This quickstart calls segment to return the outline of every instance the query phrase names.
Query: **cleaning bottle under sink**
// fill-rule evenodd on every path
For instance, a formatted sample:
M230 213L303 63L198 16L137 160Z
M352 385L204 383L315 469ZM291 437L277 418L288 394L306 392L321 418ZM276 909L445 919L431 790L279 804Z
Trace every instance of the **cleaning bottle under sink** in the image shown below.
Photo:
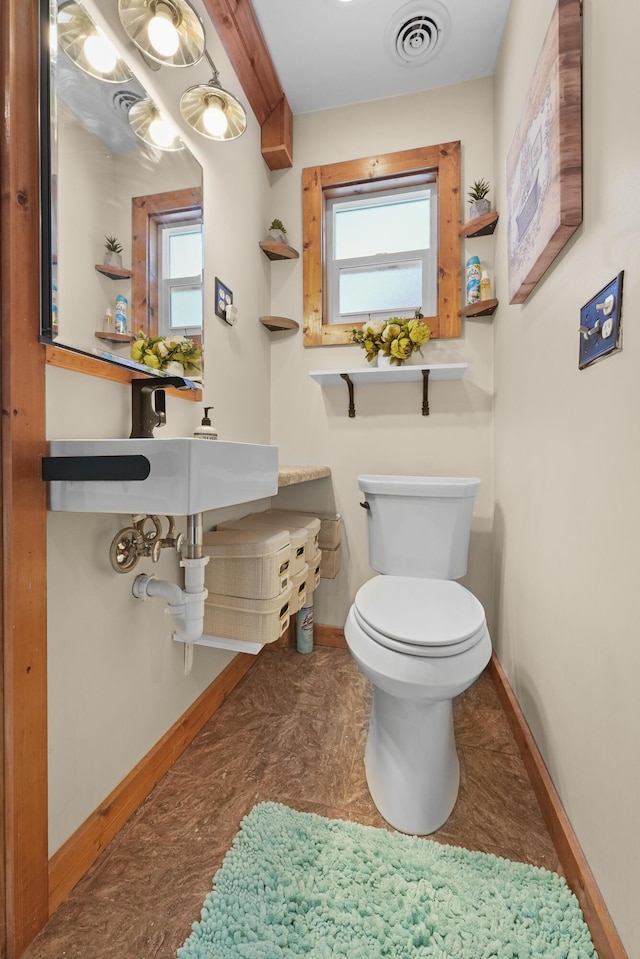
M194 432L194 437L197 438L207 440L218 440L218 433L216 428L212 425L211 420L208 415L209 411L215 407L211 406L209 407L204 407L204 415L202 419L201 424Z

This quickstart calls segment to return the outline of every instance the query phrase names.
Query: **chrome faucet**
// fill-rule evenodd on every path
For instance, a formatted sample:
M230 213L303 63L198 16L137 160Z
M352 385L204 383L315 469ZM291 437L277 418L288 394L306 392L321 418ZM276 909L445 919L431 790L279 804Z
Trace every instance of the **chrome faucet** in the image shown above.
M190 389L183 378L175 376L161 378L157 377L133 379L131 383L132 393L132 427L130 438L154 438L154 428L162 426L166 423L166 400L165 389L170 386L179 389Z

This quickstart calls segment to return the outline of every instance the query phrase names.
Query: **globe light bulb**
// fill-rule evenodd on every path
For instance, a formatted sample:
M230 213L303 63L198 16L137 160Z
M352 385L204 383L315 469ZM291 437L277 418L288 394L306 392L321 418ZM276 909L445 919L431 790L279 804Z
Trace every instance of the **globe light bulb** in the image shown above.
M96 33L89 35L85 41L83 50L87 60L92 67L97 71L104 74L110 74L114 69L118 60L118 55L116 49L104 34L100 28L97 28Z
M222 136L228 128L228 121L224 111L224 105L222 100L218 97L214 96L207 99L207 107L202 116L202 121L205 128L212 136Z
M179 34L174 24L171 12L163 4L158 4L154 15L147 25L149 40L156 52L162 57L171 57L177 52L180 42Z
M149 136L157 146L166 148L172 145L176 136L172 126L160 114L149 124Z

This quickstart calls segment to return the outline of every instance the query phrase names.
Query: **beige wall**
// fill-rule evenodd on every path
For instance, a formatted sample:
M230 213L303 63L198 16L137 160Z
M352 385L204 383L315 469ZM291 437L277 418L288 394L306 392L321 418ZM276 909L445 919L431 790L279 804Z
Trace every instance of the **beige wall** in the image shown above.
M640 345L636 320L640 304L637 250L640 242L640 200L637 187L640 134L631 65L637 61L637 0L616 0L608 5L585 0L583 9L584 225L523 306L508 306L506 229L499 223L496 243L499 307L495 320L495 599L499 623L493 639L630 957L640 956L637 896L640 885L640 831L638 824L640 699L637 687L640 664L639 630L633 602L637 593L640 465L638 430ZM498 206L505 210L505 158L554 4L553 0L535 4L514 0L495 79L495 172ZM583 371L577 371L579 308L624 268L623 351Z
M309 375L309 370L366 367L363 351L356 346L303 348L301 332L272 334L272 441L280 447L281 462L325 464L332 468L332 481L322 480L280 494L279 501L301 507L338 510L344 517L341 574L333 581L323 579L314 597L316 622L342 626L356 589L373 575L367 557L366 514L359 507L358 473L403 473L480 476L483 486L476 502L470 570L467 580L491 611L490 529L493 505L492 462L492 326L485 319L463 322L463 338L429 343L424 350L425 360L469 363L464 380L431 384L430 393L431 416L421 417L421 384L356 387L356 419L348 419L346 385L322 389ZM294 168L274 176L270 213L286 223L292 245L301 250L301 170L305 167L459 139L462 143L463 184L492 173L492 90L490 78L443 89L297 117L294 126ZM272 313L302 319L302 261L298 260L272 263ZM476 252L491 265L493 254L492 237L466 242L465 257ZM466 205L461 197L461 215L466 218Z
M192 674L183 675L183 647L171 639L172 627L161 600L135 601L131 594L132 579L141 571L182 583L176 559L167 550L156 567L149 560L140 562L132 574L114 574L109 563L109 546L118 529L131 523L131 517L52 513L48 516L48 615L50 851L54 852L143 757L233 657L231 653L196 647ZM269 176L260 154L260 129L250 113L248 131L237 141L216 144L193 135L191 145L204 169L205 275L205 403L216 406L213 414L222 439L269 443L269 337L256 318L269 312L269 269L257 243L267 225ZM51 367L47 372L47 434L50 438L127 436L130 429L130 390L125 386ZM168 422L161 435L192 435L203 411L193 403L168 397ZM214 278L217 274L232 290L240 313L237 325L231 329L214 314ZM237 84L225 55L212 34L208 46L229 89ZM206 526L243 512L240 508L205 514ZM100 250L105 231L95 213L96 250ZM101 317L105 303L95 307L87 294L86 311ZM88 267L95 290L94 251ZM269 506L268 500L251 507Z

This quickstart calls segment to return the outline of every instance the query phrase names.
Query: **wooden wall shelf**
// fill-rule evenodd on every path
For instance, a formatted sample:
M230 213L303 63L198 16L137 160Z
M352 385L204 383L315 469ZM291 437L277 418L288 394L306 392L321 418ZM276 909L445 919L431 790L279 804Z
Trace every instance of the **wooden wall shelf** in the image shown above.
M356 414L354 399L354 383L376 384L382 384L395 382L422 381L423 389L422 415L429 415L428 390L429 379L440 380L462 379L467 368L468 363L444 363L442 364L429 364L396 366L380 368L360 368L341 371L324 370L310 371L309 375L322 386L338 385L342 381L346 383L349 393L349 417L354 418Z
M463 238L470 238L489 235L494 233L499 217L499 212L493 211L470 220L460 228L459 234Z
M101 264L95 264L95 270L113 280L123 280L130 279L133 275L131 270L114 266Z
M275 241L260 241L259 246L270 260L275 260L299 258L299 253L292 246Z
M120 333L104 331L96 331L94 335L98 339L114 343L130 343L136 338L132 333Z
M471 317L493 315L498 305L498 299L487 299L465 306L460 312L460 316Z
M294 330L299 329L299 323L292 319L279 316L261 316L259 319L262 324L271 331Z

